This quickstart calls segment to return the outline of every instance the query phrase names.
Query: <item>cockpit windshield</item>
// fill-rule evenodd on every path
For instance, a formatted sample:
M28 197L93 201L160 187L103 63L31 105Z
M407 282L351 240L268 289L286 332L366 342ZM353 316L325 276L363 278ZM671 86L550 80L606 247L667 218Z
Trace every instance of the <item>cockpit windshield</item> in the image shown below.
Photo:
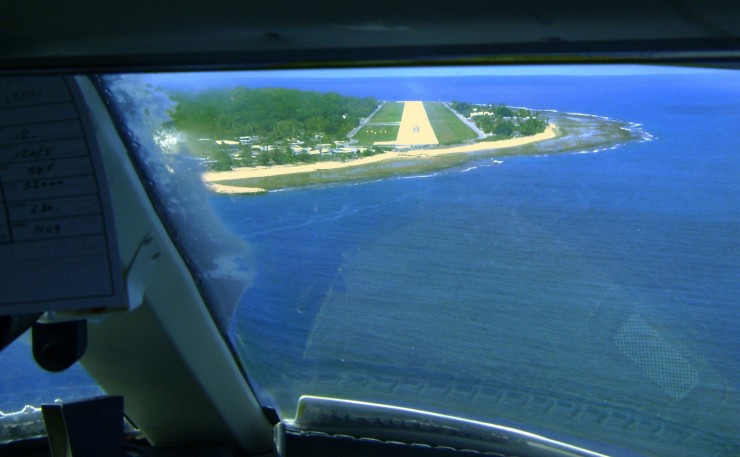
M740 295L740 143L740 73L730 70L637 66L535 66L265 71L101 76L97 81L158 207L258 399L284 417L293 417L301 395L325 396L434 411L526 430L608 454L660 456L728 456L740 453L740 314L735 303Z

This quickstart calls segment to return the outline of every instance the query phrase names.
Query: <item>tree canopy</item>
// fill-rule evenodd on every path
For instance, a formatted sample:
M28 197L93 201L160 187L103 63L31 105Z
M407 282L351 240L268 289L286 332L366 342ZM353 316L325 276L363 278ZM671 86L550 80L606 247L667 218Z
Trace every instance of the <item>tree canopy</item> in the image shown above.
M359 120L371 114L378 107L378 101L372 98L345 97L335 93L321 93L279 88L266 88L252 89L241 87L234 89L211 90L195 94L179 92L171 96L177 104L170 114L176 128L190 137L223 138L234 138L242 136L258 136L270 140L305 137L319 134L326 136L328 140L344 139L349 132L358 125Z
M499 137L526 136L533 135L544 131L548 124L548 118L542 117L540 113L521 108L514 108L503 105L479 105L466 102L459 102L453 101L451 107L464 116L472 119L478 128L484 132Z

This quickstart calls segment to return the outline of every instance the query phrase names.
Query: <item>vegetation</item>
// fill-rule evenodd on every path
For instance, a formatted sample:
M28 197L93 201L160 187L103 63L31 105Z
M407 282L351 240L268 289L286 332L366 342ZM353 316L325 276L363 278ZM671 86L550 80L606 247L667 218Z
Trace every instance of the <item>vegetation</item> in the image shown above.
M213 171L227 171L237 167L248 167L299 164L308 164L329 161L345 161L380 154L388 150L379 147L361 148L345 148L340 151L331 152L327 149L324 153L310 154L304 151L295 151L288 147L282 146L274 147L268 150L262 151L254 155L247 153L242 154L236 153L229 153L224 147L212 147L210 152L199 156L206 159L206 166Z
M378 147L365 149L356 149L334 154L319 154L297 153L287 148L277 148L267 151L261 153L251 160L246 162L242 160L238 166L264 166L275 165L298 164L305 164L316 163L324 161L345 161L379 154L386 151Z
M365 145L371 145L375 142L384 141L395 141L398 135L399 125L382 125L368 124L357 132L354 137L358 144Z
M403 102L386 102L381 105L373 98L344 97L335 93L323 93L284 89L251 89L243 88L212 90L199 93L174 93L171 98L178 103L171 112L172 124L166 127L184 135L187 148L191 154L201 159L213 171L225 171L235 167L264 166L339 160L343 161L383 153L384 149L374 146L374 142L395 141L405 106ZM547 125L547 120L527 110L510 108L502 105L475 105L468 103L452 102L452 108L474 121L480 129L499 138L530 135L543 131ZM455 144L474 139L477 135L442 102L425 102L424 107L440 144ZM362 127L360 122L372 114L372 118ZM354 141L347 141L351 134Z
M380 108L358 132L354 135L353 139L358 145L371 146L376 142L395 141L397 137L404 106L404 102L385 102Z
M197 94L178 93L171 95L177 106L170 114L177 129L188 134L192 138L199 137L227 139L250 136L257 136L268 141L274 141L295 138L307 140L319 135L326 141L346 139L347 134L358 125L359 120L370 115L378 107L378 101L372 98L345 97L335 93L320 93L278 88L250 89L241 87L231 90L212 90Z
M400 123L404 107L404 102L385 102L371 120L372 123Z
M465 102L452 102L451 107L462 115L474 121L477 127L486 133L494 135L498 138L508 138L518 136L528 136L543 132L547 128L548 119L535 112L521 108L513 108L502 105L477 105Z
M555 148L550 142L537 142L514 148L482 150L473 154L450 154L416 158L412 153L402 160L381 161L371 164L355 167L341 167L305 173L293 173L262 177L258 176L227 181L219 181L220 184L247 187L257 187L269 190L301 187L344 182L364 182L392 177L425 175L464 165L471 160L479 160L485 157L500 159L505 156L522 155L541 155L607 148L612 145L640 139L638 135L624 128L624 123L587 116L569 115L548 112L551 121L559 126L561 135ZM325 155L330 160L340 160L340 156L349 161L354 155L337 155L333 156Z
M477 138L477 134L457 117L445 104L438 102L424 102L424 107L430 122L433 128L438 141L441 145L462 143L469 140Z
M378 106L379 102L372 98L345 97L335 93L323 93L271 88L265 89L248 89L243 87L230 90L212 90L196 94L184 93L174 93L171 98L178 103L170 113L175 129L185 134L188 148L192 154L203 159L210 169L217 171L228 170L233 167L296 163L311 163L327 159L326 155L340 142L345 141L352 129L356 128L360 120L370 115Z

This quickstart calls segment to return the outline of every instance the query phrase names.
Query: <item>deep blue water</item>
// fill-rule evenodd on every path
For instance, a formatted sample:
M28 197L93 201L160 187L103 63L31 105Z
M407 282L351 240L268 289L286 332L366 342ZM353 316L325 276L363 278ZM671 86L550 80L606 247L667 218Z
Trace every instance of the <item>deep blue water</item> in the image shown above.
M517 425L531 419L534 428L569 437L567 426L559 428L526 408L512 414L481 397L485 389L507 388L587 401L641 420L667 421L656 436L616 432L613 444L648 453L639 440L658 441L656 455L690 455L705 445L706 455L732 455L737 449L740 378L740 311L737 304L740 288L740 143L736 134L740 119L740 79L735 72L711 72L707 74L574 77L478 77L395 79L299 80L281 85L384 99L458 100L587 113L641 124L655 138L596 153L504 158L500 164L484 158L436 175L280 191L260 197L215 197L213 203L230 227L253 245L255 282L242 299L233 330L246 345L245 363L256 387L275 397L279 410L290 411L299 394L314 393L400 403ZM399 388L410 379L423 383L436 380L448 386L444 396ZM374 372L396 379L392 390L372 386ZM588 424L574 427L572 436L603 442L605 435L588 435ZM691 435L682 451L671 447L681 433ZM471 398L452 395L465 389L478 392ZM294 379L274 373L301 372Z
M740 308L740 139L740 78L736 72L701 72L688 75L493 77L280 80L280 86L394 100L455 100L587 113L641 124L654 138L595 153L481 159L432 175L280 191L257 197L212 197L213 206L232 230L249 242L254 280L237 309L230 336L260 397L290 415L300 394L330 395L406 405L516 426L592 446L600 450L627 449L639 455L731 456L740 454ZM34 369L27 341L19 341L0 355L7 372L0 380L1 410L19 409L23 404L50 401L49 390L66 397L59 385L76 386L87 380L79 366L64 374L28 375ZM252 87L276 85L263 78L249 81ZM72 386L68 393L78 397L81 389Z

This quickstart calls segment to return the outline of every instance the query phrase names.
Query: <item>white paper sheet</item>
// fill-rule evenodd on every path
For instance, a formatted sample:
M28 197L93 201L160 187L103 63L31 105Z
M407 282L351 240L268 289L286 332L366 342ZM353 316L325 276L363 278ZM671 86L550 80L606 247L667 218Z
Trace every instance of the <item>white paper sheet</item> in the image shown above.
M126 306L122 269L118 255L109 196L100 156L87 116L87 112L73 79L56 76L0 78L0 315L19 314L47 311L118 308Z

